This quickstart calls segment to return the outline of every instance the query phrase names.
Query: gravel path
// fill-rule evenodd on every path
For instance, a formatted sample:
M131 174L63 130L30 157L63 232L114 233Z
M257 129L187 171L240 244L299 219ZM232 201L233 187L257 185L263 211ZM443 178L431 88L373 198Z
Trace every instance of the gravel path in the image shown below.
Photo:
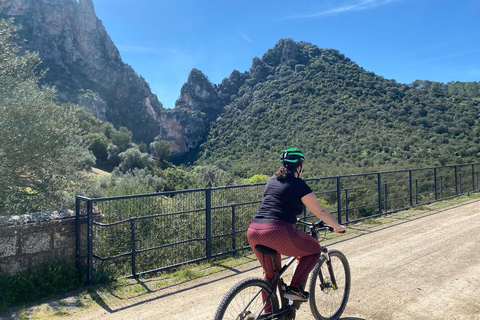
M346 320L379 319L480 319L480 200L476 199L446 208L433 210L415 210L386 218L389 222L378 225L350 226L348 235L336 239L330 246L345 253L350 263L352 275L352 287L348 304L342 318ZM141 284L151 292L126 299L112 299L99 293L94 306L59 318L84 320L95 319L142 319L197 320L212 319L218 304L225 292L236 282L250 276L263 276L257 262L249 264L167 289L149 288L148 280ZM308 320L313 319L308 304L304 304L297 313L297 319Z

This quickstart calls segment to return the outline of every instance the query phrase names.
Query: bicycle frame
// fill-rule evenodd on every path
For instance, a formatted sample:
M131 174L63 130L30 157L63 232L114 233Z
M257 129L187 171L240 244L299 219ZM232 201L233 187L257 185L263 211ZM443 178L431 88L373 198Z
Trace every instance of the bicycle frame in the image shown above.
M295 303L299 302L294 302L292 306L285 301L288 300L284 298L283 294L286 290L285 291L286 287L281 277L285 272L295 261L298 257L290 257L280 270L276 267L275 257L271 255L275 271L274 279L276 279L272 287L272 290L268 296L264 304L262 309L255 319L258 319L265 308L271 296L275 294L277 287L280 293L281 303L281 308L279 313L273 314L270 316L281 316L289 311L288 306L294 307ZM302 290L306 282L306 279L302 284ZM256 296L261 293L260 292Z

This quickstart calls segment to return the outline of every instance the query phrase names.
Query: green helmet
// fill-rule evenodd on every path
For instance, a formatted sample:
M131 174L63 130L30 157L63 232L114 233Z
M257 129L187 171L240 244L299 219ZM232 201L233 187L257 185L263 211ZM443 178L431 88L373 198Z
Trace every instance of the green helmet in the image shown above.
M280 160L285 167L290 168L296 167L302 164L305 159L305 157L303 153L298 149L294 148L290 148L288 149L287 149L282 152Z

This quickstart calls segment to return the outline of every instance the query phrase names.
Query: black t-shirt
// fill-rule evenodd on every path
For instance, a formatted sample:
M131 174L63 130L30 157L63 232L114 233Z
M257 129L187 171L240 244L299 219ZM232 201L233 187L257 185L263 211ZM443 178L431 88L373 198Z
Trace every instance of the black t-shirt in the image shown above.
M265 188L263 201L253 218L252 221L258 223L275 221L280 220L292 223L296 223L296 216L302 214L303 210L303 204L301 200L302 197L312 192L311 188L301 179L292 177L280 181L273 175L268 181Z

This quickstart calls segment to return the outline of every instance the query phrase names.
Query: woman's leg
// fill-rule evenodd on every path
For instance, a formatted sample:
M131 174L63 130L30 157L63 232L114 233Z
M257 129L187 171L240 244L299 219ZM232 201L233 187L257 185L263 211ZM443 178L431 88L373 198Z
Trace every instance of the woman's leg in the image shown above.
M272 260L270 256L263 254L254 248L258 244L266 245L260 240L265 238L269 238L265 234L264 230L257 230L249 228L247 231L247 238L252 249L263 268L264 272L264 279L268 281L272 286L275 282L274 275L274 268ZM279 252L275 256L275 262L278 268L282 267L281 266L281 256ZM272 313L272 308L271 304L266 304L264 312L267 313ZM262 297L264 304L266 300L267 300L268 296L266 292L262 291Z

